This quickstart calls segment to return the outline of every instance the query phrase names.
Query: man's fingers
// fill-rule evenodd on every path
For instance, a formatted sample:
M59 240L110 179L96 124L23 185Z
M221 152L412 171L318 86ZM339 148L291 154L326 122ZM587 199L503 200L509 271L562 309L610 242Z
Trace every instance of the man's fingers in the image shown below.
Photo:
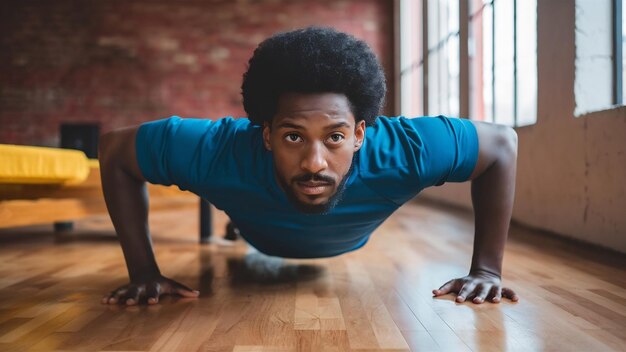
M123 300L126 305L135 305L139 303L139 301L140 295L146 290L144 290L137 286L132 286L124 296Z
M199 296L199 291L195 290L189 290L181 288L176 288L174 292L184 297L191 298L195 298Z
M172 285L175 290L180 289L188 291L193 291L192 289L186 286L185 285L178 282L172 280Z
M476 284L472 283L466 283L461 289L458 294L456 300L459 304L465 301L473 292L476 287Z
M148 287L146 291L146 295L148 304L154 304L158 303L159 299L161 286L158 282L155 282Z
M192 289L176 281L172 280L169 281L169 282L171 286L171 293L177 294L181 296L190 298L194 298L199 296L199 291L195 290Z
M503 288L502 291L502 295L507 298L508 298L512 301L515 302L519 301L519 297L512 289L508 288Z
M502 290L500 286L494 286L494 295L491 300L492 300L493 303L498 303L501 301L502 295Z
M197 298L200 292L192 289L173 280L162 277L162 278L139 284L132 283L119 288L113 291L107 296L103 297L101 301L104 304L123 304L128 306L132 306L146 303L151 305L156 304L160 301L160 296L167 294L179 295L188 298Z
M472 301L477 304L483 303L491 290L491 285L484 285L482 284L477 287L477 292L475 296Z
M126 294L128 288L124 287L111 292L106 303L111 304L117 304L120 300L121 297Z
M454 285L455 280L450 280L439 288L432 291L435 296L439 296L447 294L451 291Z
M195 298L199 296L199 291L195 290L193 290L181 284L176 283L175 285L174 283L173 289L174 293L178 294L181 296L189 298Z

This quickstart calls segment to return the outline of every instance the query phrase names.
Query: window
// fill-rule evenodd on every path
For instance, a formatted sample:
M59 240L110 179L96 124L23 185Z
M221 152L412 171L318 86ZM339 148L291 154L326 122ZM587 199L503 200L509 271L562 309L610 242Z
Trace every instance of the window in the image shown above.
M400 44L401 48L400 53L400 90L401 114L410 117L412 117L424 115L423 96L423 66L424 62L422 54L422 18L421 14L422 10L422 0L404 0L400 2Z
M400 66L401 114L414 116L422 114L457 116L463 112L473 119L494 122L511 126L521 126L536 123L537 83L536 43L537 39L537 0L400 0L399 14L400 22ZM468 82L466 88L462 88L461 81Z
M468 49L470 84L470 115L473 119L498 123L513 126L533 125L536 121L537 92L536 35L536 1L528 0L472 0L470 4Z
M626 37L624 4L625 0L576 0L576 75L575 80L576 116L580 116L589 112L603 110L626 103L626 96L624 89L626 79L624 74L626 63L624 56Z
M621 15L621 21L617 21L617 24L621 22L622 44L622 49L621 53L622 57L622 104L626 103L626 89L623 88L626 87L626 55L624 55L626 52L626 6L622 1L620 5L622 10Z
M428 63L428 111L429 115L439 114L454 116L459 116L459 70L460 66L459 59L459 0L430 0L428 4Z
M614 0L613 7L614 19L613 58L614 66L613 70L614 74L614 104L619 105L624 105L626 102L626 91L624 88L626 85L626 57L624 54L626 51L626 7L623 0Z

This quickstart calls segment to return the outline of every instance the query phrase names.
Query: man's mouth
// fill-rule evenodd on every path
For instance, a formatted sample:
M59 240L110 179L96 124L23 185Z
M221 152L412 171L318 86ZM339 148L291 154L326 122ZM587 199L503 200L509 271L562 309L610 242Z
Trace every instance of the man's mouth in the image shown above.
M306 182L295 182L298 188L303 194L310 195L318 195L323 193L331 187L331 184L326 182L320 182L308 181Z

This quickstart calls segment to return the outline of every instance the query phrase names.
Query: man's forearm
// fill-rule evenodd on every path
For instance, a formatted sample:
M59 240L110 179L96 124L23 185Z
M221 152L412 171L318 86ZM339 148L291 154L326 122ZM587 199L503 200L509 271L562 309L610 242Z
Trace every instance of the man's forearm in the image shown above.
M472 181L472 198L475 215L475 232L474 249L471 267L471 271L486 271L500 276L502 271L502 260L511 217L514 199L517 150L517 140L515 136L501 145L498 152L498 157L483 174Z
M104 196L109 213L119 239L125 258L130 278L134 282L150 278L160 274L154 255L149 234L148 221L148 200L145 180L136 177L128 166L128 150L134 146L134 134L128 133L122 133L104 139L100 149L101 177ZM131 157L134 158L134 151Z
M516 302L520 299L512 288L502 286L502 261L511 217L514 198L517 151L517 134L513 129L504 126L478 122L474 122L479 142L479 150L476 165L469 179L472 180L472 198L475 215L475 231L474 248L470 273L464 277L453 279L447 282L438 289L433 290L434 296L441 296L450 293L457 293L456 302L461 303L469 299L474 303L479 304L489 300L495 303L500 302L502 296Z

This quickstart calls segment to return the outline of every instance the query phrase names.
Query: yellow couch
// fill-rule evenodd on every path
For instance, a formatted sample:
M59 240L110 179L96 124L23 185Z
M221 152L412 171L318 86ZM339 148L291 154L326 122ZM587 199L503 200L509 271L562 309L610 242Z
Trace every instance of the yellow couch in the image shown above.
M98 161L88 159L82 151L54 148L8 145L0 144L0 228L27 225L70 221L94 214L106 214L106 208L102 194ZM178 207L198 206L198 197L188 192L181 192L178 188L149 185L150 203L151 210Z

